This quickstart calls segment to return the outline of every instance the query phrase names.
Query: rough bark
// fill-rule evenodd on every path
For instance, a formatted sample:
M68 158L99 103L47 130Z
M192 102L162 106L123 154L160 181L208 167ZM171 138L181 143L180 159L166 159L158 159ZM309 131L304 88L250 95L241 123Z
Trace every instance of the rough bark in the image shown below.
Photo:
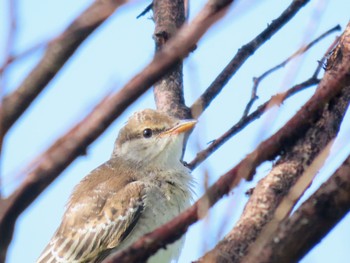
M178 118L183 119L191 118L190 111L185 105L183 90L183 64L180 60L167 74L154 84L154 95L156 104L158 109ZM153 7L155 26L154 38L157 52L176 34L178 30L185 22L185 15L184 0L155 0L153 3Z
M329 233L332 229L350 210L350 155L336 172L287 220L280 225L278 232L270 242L263 248L263 252L259 258L259 262L297 262L316 245L320 242L323 237Z

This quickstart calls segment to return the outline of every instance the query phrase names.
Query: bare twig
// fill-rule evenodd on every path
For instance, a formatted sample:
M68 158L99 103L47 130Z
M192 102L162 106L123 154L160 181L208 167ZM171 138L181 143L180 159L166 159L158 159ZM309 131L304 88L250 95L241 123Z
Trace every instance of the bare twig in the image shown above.
M53 78L84 40L102 23L121 5L127 0L107 0L105 1L95 1L76 19L68 27L61 35L51 41L48 45L46 52L41 60L29 74L18 88L13 92L5 97L1 107L3 115L2 118L2 133L5 134L8 130L28 107L37 96Z
M296 57L304 53L321 40L332 33L341 30L340 24L330 29L305 46L302 47L294 53L289 57L279 64L268 70L258 77L254 77L253 80L253 85L251 94L251 98L247 104L243 114L244 117L248 115L253 104L256 100L258 98L257 94L257 90L260 83L263 79L272 73L283 67L292 60Z
M7 42L5 48L5 52L4 56L5 60L5 64L11 58L14 45L17 33L17 13L16 0L8 0L9 10L8 9L9 19L9 27L8 31ZM0 70L0 76L3 72L3 70ZM5 87L1 87L2 90Z
M347 81L348 73L350 70L350 61L346 61L349 63L342 63L342 66L338 68L337 74L326 74L314 95L308 101L293 117L288 123L268 139L263 142L251 153L237 165L224 175L220 177L218 181L207 190L205 194L192 206L171 221L152 232L144 236L129 247L117 253L104 262L137 262L145 260L159 249L176 240L181 237L188 227L206 214L208 209L220 199L224 195L228 193L243 178L250 180L255 171L256 167L266 160L271 160L285 148L285 147L304 135L305 132L319 117L325 104L328 102L342 90L342 84Z
M272 21L272 22L267 28L251 41L240 48L236 54L229 63L224 69L216 78L201 96L195 101L191 107L192 116L197 119L220 92L225 85L229 80L237 71L243 64L258 48L270 38L290 20L301 8L309 2L309 0L294 0L283 13L276 19Z
M5 71L10 64L17 60L24 58L30 54L41 48L43 48L47 45L49 41L43 41L38 43L37 43L25 50L17 54L9 54L7 57L7 58L3 64L0 68L0 76Z
M146 6L146 8L136 17L137 19L145 15L152 10L153 6L153 0L152 3Z
M191 170L195 169L201 163L228 140L229 139L240 131L253 121L261 117L267 110L276 105L280 105L284 100L301 91L307 88L318 84L320 80L313 77L301 83L294 86L285 92L278 94L274 95L271 99L259 106L255 111L248 115L243 117L235 124L228 130L218 138L213 141L207 148L197 153L196 157L189 163L187 165Z

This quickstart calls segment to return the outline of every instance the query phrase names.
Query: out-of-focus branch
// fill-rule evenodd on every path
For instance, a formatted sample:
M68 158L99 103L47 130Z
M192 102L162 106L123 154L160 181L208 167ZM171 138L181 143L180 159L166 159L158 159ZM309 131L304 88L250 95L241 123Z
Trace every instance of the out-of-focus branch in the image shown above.
M186 119L190 118L190 110L185 105L183 90L183 72L182 74L183 66L182 61L179 61L167 74L154 84L154 95L156 104L158 109L181 119ZM161 50L164 45L174 36L180 27L184 24L185 20L184 0L153 0L153 16L155 23L155 27L154 38L157 51Z
M98 0L93 2L91 6L86 9L81 15L72 22L64 32L48 44L46 52L40 61L29 74L15 91L5 97L1 106L2 116L1 124L3 136L28 107L37 96L54 77L83 41L121 5L127 0L108 0L104 1Z
M343 56L334 61L332 69L328 70L323 78L315 95L325 89L329 89L329 83L338 76L343 75L344 77L336 86L340 92L327 103L323 107L322 113L319 118L310 119L313 123L309 129L305 130L302 137L289 143L285 144L283 153L280 159L275 163L271 172L257 184L247 204L241 217L234 228L230 232L215 248L204 256L200 261L205 262L261 262L259 246L265 236L263 229L272 219L277 208L281 207L281 202L283 201L293 185L326 146L336 135L338 131L350 99L350 91L349 87L350 79L350 41L344 37L347 33L346 32L338 46L346 46L342 51ZM303 193L310 182L308 182L299 189L299 193ZM292 199L295 203L298 199L299 195ZM350 31L350 26L346 29ZM256 239L256 243L252 244Z
M292 60L298 56L304 53L317 43L322 39L334 32L337 31L341 30L340 24L330 29L305 46L302 47L289 57L279 64L268 70L258 77L254 77L253 80L253 85L251 94L251 98L247 104L243 114L243 116L247 116L253 104L258 97L257 94L257 90L259 85L262 80L272 73L283 67Z
M10 59L15 41L17 33L17 11L16 0L8 0L8 4L9 8L8 12L9 20L9 25L7 39L4 52L4 69L6 68L7 62ZM4 74L3 76L4 71L0 69L0 97L1 105L3 102L4 93L6 82ZM0 124L0 158L2 155L3 137L1 132L2 128L1 121ZM0 198L1 200L2 192L2 182L1 173L0 175ZM3 112L0 107L0 121L2 117L3 116Z
M262 250L259 258L259 262L297 262L313 247L320 242L323 237L349 212L350 208L350 155L330 178L306 201L297 210L293 215L282 223L275 234L273 241L270 240Z
M24 181L17 190L6 199L0 201L0 231L1 235L0 244L0 263L5 260L7 249L12 237L15 223L18 217L35 199L76 157L85 152L86 147L98 137L111 123L116 118L125 110L128 105L135 100L179 61L183 59L212 24L222 17L227 7L233 0L227 0L225 1L212 1L206 5L190 24L182 28L175 37L170 40L166 46L156 54L153 60L138 74L125 85L118 93L111 96L99 104L85 119L57 141L57 142L38 158L40 162L28 175Z
M224 86L250 56L263 44L270 38L290 20L301 8L309 2L309 0L293 0L286 10L276 19L272 21L267 28L251 41L240 48L236 54L229 63L224 69L216 78L207 89L194 103L191 107L192 116L197 119L208 106L221 91Z
M341 92L343 83L347 81L350 63L342 63L342 67L337 70L337 74L327 74L320 83L318 88L314 95L308 101L283 127L268 139L261 143L257 148L238 164L224 175L220 177L218 181L210 187L202 197L189 208L181 214L169 222L150 233L142 237L129 247L108 258L105 262L137 262L144 261L159 249L173 242L179 238L185 233L189 226L205 215L210 207L218 201L223 195L228 194L231 189L239 183L242 178L250 180L255 171L256 167L266 160L270 160L274 158L290 145L303 136L308 129L320 118L324 106L333 98Z
M8 0L9 9L8 11L9 19L9 23L8 34L5 48L4 57L4 65L0 70L0 78L7 64L11 59L12 55L12 51L17 33L17 13L16 0ZM3 90L4 86L0 86L1 90Z
M30 47L16 54L9 54L6 59L2 66L0 68L0 75L4 73L4 72L10 64L17 60L25 58L27 56L35 51L40 50L38 49L43 48L48 45L48 41L43 41L38 43L37 43Z

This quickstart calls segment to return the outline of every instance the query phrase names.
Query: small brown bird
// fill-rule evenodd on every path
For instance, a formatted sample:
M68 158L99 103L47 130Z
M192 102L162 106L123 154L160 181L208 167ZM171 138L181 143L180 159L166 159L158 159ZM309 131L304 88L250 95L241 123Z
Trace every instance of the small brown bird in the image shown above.
M75 188L70 198L60 226L43 252L37 262L41 263L72 262L70 263L100 262L112 253L126 247L135 241L141 236L153 230L171 219L190 205L192 192L191 187L192 181L189 171L180 161L183 149L184 133L195 126L196 120L179 120L158 111L146 109L131 116L126 124L120 131L110 160L101 165L85 177ZM183 239L160 250L147 261L162 263L176 261L183 243Z

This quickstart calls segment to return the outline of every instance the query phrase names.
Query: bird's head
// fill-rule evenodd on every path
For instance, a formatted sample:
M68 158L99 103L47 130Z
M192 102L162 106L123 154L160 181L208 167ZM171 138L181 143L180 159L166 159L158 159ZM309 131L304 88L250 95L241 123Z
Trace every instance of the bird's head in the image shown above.
M163 166L171 165L179 162L182 154L184 136L186 132L193 128L196 122L195 120L180 120L158 111L149 109L147 109L135 113L131 116L125 126L120 131L117 139L115 145L113 156L117 156L145 164L152 162Z

